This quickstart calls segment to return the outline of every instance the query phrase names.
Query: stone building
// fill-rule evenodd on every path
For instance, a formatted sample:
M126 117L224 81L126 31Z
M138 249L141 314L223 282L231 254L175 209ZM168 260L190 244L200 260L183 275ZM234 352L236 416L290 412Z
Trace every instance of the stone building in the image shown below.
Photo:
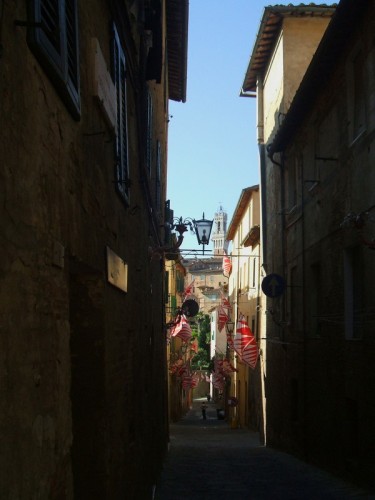
M167 157L168 99L186 101L186 77L188 0L94 0L90 2L33 0L28 2L18 0L4 3L1 10L0 99L1 133L0 137L1 215L0 301L1 305L0 498L91 498L150 498L168 442L167 413L167 379L165 354L164 273L162 262L150 258L149 249L165 244L163 231Z
M300 82L295 88L296 92L286 107L281 99L269 118L281 116L265 127L259 137L260 147L264 265L267 272L281 277L283 281L276 282L277 292L267 297L267 362L266 383L267 405L267 443L295 453L312 462L360 483L374 487L375 449L374 407L372 400L375 384L371 361L374 357L374 301L373 286L375 271L373 255L375 233L374 160L375 100L374 3L369 1L359 3L351 0L341 0L310 62L300 73ZM272 51L263 59L261 67L255 68L255 49L244 84L244 90L254 86L261 111L266 112L266 80L261 77L271 72ZM280 82L287 78L286 66ZM268 121L260 119L259 129ZM300 7L306 11L320 7ZM256 83L254 79L257 72L261 73Z
M259 186L257 185L242 190L227 231L226 240L232 243L232 249L229 255L232 262L232 269L229 277L228 290L228 297L232 307L230 315L236 326L238 318L243 316L255 337L262 352L263 342L261 338L261 308L260 303L261 299L260 286L261 273L260 262L260 211ZM263 409L264 391L262 374L263 358L253 370L231 351L234 366L238 371L232 373L230 395L235 397L238 401L238 406L232 409L231 416L234 425L241 427L250 427L263 433Z

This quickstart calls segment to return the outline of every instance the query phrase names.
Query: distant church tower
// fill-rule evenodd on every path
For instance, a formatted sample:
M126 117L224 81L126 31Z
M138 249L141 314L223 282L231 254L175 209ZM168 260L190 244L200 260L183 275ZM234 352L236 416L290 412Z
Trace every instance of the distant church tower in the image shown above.
M212 234L211 239L213 243L214 249L214 255L222 255L227 249L227 245L225 241L225 238L227 230L227 213L223 211L222 205L220 206L219 211L215 213L214 220L214 225Z

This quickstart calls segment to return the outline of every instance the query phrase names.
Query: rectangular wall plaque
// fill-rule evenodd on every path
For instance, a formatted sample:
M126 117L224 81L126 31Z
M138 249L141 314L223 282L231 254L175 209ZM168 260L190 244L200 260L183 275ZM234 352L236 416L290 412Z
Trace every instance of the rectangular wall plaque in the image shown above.
M121 257L120 257L108 247L106 248L107 252L107 278L109 283L123 291L127 293L128 270L128 266Z

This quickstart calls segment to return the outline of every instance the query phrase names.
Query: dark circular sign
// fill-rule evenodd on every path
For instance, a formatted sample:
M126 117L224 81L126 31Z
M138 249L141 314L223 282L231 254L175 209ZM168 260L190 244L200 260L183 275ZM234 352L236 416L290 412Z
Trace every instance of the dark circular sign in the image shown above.
M283 277L277 274L273 273L268 275L263 279L262 284L262 290L267 297L275 298L283 294L285 290L285 281Z
M235 397L233 396L228 399L228 405L232 407L236 407L238 404L238 399Z
M192 299L188 299L183 302L183 303L181 307L182 312L185 316L190 317L192 317L196 315L199 311L199 306L196 300Z

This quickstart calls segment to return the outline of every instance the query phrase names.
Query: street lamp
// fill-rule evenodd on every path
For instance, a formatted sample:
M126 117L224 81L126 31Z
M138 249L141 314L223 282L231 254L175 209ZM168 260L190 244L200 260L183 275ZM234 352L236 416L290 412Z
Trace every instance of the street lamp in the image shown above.
M176 217L165 223L165 227L175 231L178 233L177 241L172 245L166 245L154 248L149 247L149 253L151 258L157 256L161 257L166 254L172 255L176 254L182 243L184 238L184 234L189 228L192 233L195 232L199 245L203 244L203 255L204 253L204 247L209 244L209 242L213 221L205 219L204 212L201 220L196 220L189 217L185 218L180 217Z
M193 220L198 243L199 245L203 244L203 255L204 253L204 249L205 245L208 245L212 228L213 222L214 221L205 219L204 213L203 213L202 217L203 218L197 221Z
M231 335L233 334L234 330L235 323L233 321L229 320L226 323L226 329L228 334Z

